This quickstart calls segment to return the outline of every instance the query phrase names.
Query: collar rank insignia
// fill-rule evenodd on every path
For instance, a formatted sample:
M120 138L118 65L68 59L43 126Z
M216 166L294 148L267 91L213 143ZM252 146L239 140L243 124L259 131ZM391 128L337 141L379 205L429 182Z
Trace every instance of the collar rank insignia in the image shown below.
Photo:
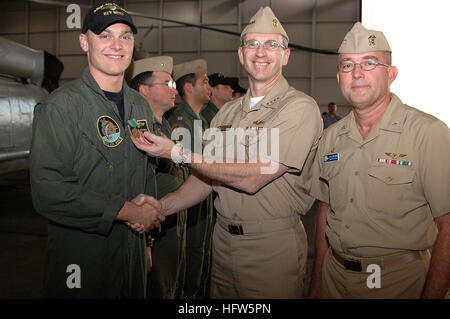
M123 139L120 135L120 128L118 124L109 116L103 115L98 118L97 123L97 127L98 133L104 145L108 147L116 147L121 143Z
M131 134L135 137L139 137L139 133L144 133L145 131L149 131L148 126L147 120L137 120L133 118L133 119L128 120L128 127L130 131Z

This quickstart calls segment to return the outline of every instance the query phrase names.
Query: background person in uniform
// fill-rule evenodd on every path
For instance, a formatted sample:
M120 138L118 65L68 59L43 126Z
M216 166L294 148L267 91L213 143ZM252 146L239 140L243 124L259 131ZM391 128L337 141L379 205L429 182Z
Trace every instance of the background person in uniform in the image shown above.
M206 119L209 125L214 117L223 105L233 99L233 90L231 87L236 81L237 78L232 78L226 77L220 73L215 73L208 76L209 82L211 88L211 93L210 100L205 107L201 110L200 114Z
M133 50L134 36L137 30L130 16L119 6L111 4L91 8L85 18L82 33L79 38L82 50L87 53L88 65L81 78L56 90L35 108L30 168L33 203L36 210L49 220L47 253L45 271L45 293L48 298L145 298L146 265L144 236L130 230L123 221L144 224L147 229L165 219L156 213L150 205L141 201L146 183L154 180L153 170L147 167L148 158L135 148L130 139L130 132L124 123L129 119L150 120L153 115L144 99L123 82L124 72L130 63ZM73 287L68 285L68 265L76 265L79 270L79 286Z
M211 92L211 88L208 83L206 59L198 59L180 64L174 66L174 78L177 82L177 89L182 99L181 103L168 113L167 118L172 128L172 131L183 128L187 130L191 136L190 142L186 144L186 140L180 141L194 152L202 152L202 148L203 132L209 128L209 123L200 113L205 104L209 102ZM186 249L186 267L185 298L196 299L209 298L209 288L211 261L212 233L214 225L213 202L212 196L208 196L204 201L188 209L187 218ZM198 125L194 125L196 120ZM193 173L192 168L189 173Z
M441 121L430 115L403 104L397 96L390 92L390 85L397 77L397 68L391 65L391 49L382 32L367 29L357 22L345 37L339 49L337 79L344 97L351 103L353 111L338 123L325 131L319 145L314 168L312 195L321 200L316 231L316 257L310 292L310 297L337 298L398 298L445 297L449 288L450 202L450 136L448 127ZM428 250L433 246L431 262Z
M328 105L328 112L324 112L322 115L324 129L328 128L331 124L335 123L341 119L343 118L341 116L337 114L337 106L334 102L330 102Z
M148 277L147 288L147 297L163 299L184 298L184 287L186 267L186 209L167 218L161 225L161 229L151 231L151 236L155 240L153 248L147 248L151 254L152 269ZM175 83L171 76L173 69L173 59L169 56L160 56L143 59L132 63L132 79L129 85L145 98L153 112L153 117L149 124L158 135L171 137L171 130L169 122L164 118L164 114L174 107L175 99L177 92ZM156 168L156 184L149 182L145 194L157 194L158 199L170 192L175 191L188 176L188 169L178 165L167 159L159 158L151 158ZM156 188L156 192L152 188Z
M237 80L236 81L232 86L233 91L232 95L234 100L235 99L239 98L246 95L247 89L244 88L239 85L239 79L237 78L233 78Z
M250 144L256 143L256 132L265 128L269 135L279 133L278 147L280 151L275 155L258 158L253 151L244 157L234 157L232 163L209 163L209 158L183 150L176 146L174 152L176 161L185 159L196 171L177 191L166 196L161 201L161 208L165 215L170 215L183 208L199 202L214 190L219 194L215 202L218 213L213 239L213 265L211 281L212 298L302 298L307 256L307 238L299 216L311 209L314 199L307 194L311 182L311 168L319 138L322 131L322 122L318 106L312 98L289 86L282 74L282 67L287 65L290 53L287 34L269 7L264 7L258 11L241 34L241 45L238 51L240 61L248 73L250 88L244 98L231 101L223 106L212 122L212 127L217 127L222 137L234 128L247 128L250 134L245 141L245 149L251 151ZM169 159L174 144L169 140L146 133L138 139L133 139L139 148ZM244 141L234 142L234 137L230 143L233 148Z

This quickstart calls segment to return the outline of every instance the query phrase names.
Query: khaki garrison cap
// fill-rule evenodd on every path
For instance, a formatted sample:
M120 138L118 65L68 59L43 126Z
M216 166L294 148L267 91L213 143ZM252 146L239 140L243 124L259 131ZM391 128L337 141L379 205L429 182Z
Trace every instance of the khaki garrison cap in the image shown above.
M207 73L207 64L206 60L202 59L197 59L191 61L180 64L178 64L174 66L173 75L173 79L176 81L185 75L192 73Z
M341 53L356 54L377 51L386 51L391 52L391 49L386 38L382 32L373 30L369 30L364 27L360 22L356 22L352 28L346 35L337 53L343 54Z
M241 41L246 33L251 33L277 34L280 34L286 38L289 42L289 37L279 21L274 14L270 7L261 7L258 11L250 20L248 24L244 29L241 34Z
M132 73L131 78L133 78L137 75L143 72L150 71L154 72L157 71L166 72L171 74L173 70L173 58L169 56L158 56L156 57L152 57L139 60L133 62L131 67L132 69Z

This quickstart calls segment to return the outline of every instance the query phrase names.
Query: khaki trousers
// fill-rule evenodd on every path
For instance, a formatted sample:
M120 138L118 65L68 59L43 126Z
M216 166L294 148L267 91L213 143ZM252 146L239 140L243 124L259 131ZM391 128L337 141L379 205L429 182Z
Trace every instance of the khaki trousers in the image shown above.
M250 299L279 298L302 298L306 270L307 248L307 236L299 218L298 222L287 229L254 233L241 235L232 235L219 221L214 229L213 242L213 259L211 279L211 298L246 298Z
M379 278L380 288L369 288L367 282L368 281L373 284L374 272L366 272L366 268L359 272L346 269L342 264L338 262L329 249L325 257L322 270L321 298L347 298L354 299L358 298L379 299L385 299L400 298L411 299L420 298L425 284L430 261L430 253L425 254L421 259L412 260L406 263L400 263L396 265L391 265L381 268Z

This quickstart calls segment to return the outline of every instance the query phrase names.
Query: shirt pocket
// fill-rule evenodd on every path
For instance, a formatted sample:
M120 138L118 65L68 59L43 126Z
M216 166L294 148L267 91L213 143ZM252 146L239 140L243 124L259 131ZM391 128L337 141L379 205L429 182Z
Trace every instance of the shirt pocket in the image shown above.
M401 213L413 209L417 201L411 200L414 196L413 184L415 177L415 171L409 168L401 167L371 166L368 172L368 188L367 199L369 208L370 208L376 211L388 213Z

